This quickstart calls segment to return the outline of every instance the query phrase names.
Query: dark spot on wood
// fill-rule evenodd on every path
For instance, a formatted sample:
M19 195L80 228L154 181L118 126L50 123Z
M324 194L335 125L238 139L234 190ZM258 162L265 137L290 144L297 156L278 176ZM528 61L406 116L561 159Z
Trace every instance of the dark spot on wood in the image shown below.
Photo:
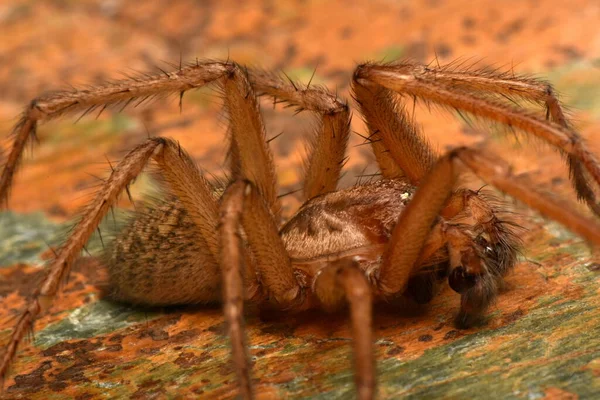
M29 374L17 375L15 377L15 384L9 387L7 391L18 390L28 392L35 392L41 389L45 385L46 381L44 377L44 372L52 367L52 361L45 361L36 369Z
M150 388L152 387L161 385L161 380L149 379L147 380L146 380L139 385L139 388Z
M121 344L115 344L113 345L107 346L105 349L105 351L114 352L118 352L122 350L123 348Z
M475 27L476 22L474 18L470 17L464 17L462 21L462 25L465 29L469 30Z
M446 43L442 43L436 46L436 54L443 58L447 58L451 56L453 52L451 46Z
M504 317L503 322L506 324L511 323L515 321L521 317L525 314L521 309L519 309L509 314Z
M196 329L189 329L191 330L186 330L181 332L176 335L171 337L170 341L173 343L183 343L191 341L199 335L199 331Z
M587 266L587 268L588 270L593 272L600 273L600 263L593 263Z
M460 332L457 330L450 330L445 334L443 339L446 340L454 339L459 336Z
M156 348L144 348L139 350L139 353L143 354L152 355L156 354L160 352L160 348L158 347L154 347Z
M193 352L182 352L174 362L177 365L182 368L187 368L198 365L210 358L208 351L197 357Z
M395 346L388 350L386 354L389 356L394 356L400 354L404 352L405 348L401 346Z
M353 30L351 26L345 26L340 32L340 37L343 41L344 40L351 38L352 34L353 34Z
M94 398L94 395L93 395L89 393L85 393L83 394L78 395L73 399L78 400L89 400Z
M169 339L169 333L162 329L155 329L148 332L148 335L153 339L151 340L158 341L165 340Z
M514 20L505 26L496 36L496 41L503 43L508 42L512 36L518 33L522 30L524 26L525 20L524 18L519 18Z
M66 351L71 352L76 355L79 354L87 357L89 353L103 346L101 341L82 340L75 342L61 342L54 345L46 349L42 353L45 357L55 356Z
M56 379L59 380L74 382L89 382L89 379L84 376L84 372L87 366L91 364L90 360L84 361L78 359L78 362L70 367L69 367L62 371L57 375Z
M583 58L583 53L579 50L573 46L556 46L555 49L558 52L564 57L566 57L568 61L574 61Z
M124 338L124 335L120 334L115 334L117 335L114 335L109 338L108 337L108 342L113 343L121 343L123 338Z
M60 392L67 388L68 387L67 383L66 383L62 381L54 381L49 384L49 388L53 391L56 392Z
M58 355L60 356L56 356L55 359L56 360L61 364L65 364L72 361L73 358L69 356L64 356Z
M423 342L428 342L432 341L433 338L432 335L426 334L427 335L423 335L419 336L418 341Z
M110 365L112 366L107 367L102 370L102 375L105 375L103 376L108 377L114 371L116 367L115 365Z
M224 322L214 325L211 326L207 329L208 331L218 335L225 335L227 332L227 324Z
M160 398L161 394L165 395L165 390L162 386L161 381L157 380L149 379L141 384L136 392L132 395L131 399L149 399Z
M295 57L297 53L297 49L295 44L294 43L290 43L287 47L285 53L285 62L287 63L291 61Z

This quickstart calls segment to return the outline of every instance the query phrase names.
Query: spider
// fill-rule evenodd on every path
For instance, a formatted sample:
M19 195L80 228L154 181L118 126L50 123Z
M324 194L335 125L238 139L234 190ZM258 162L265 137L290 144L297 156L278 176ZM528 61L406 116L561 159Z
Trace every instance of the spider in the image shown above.
M366 140L372 147L383 179L337 191L350 130L351 113L348 105L323 87L299 84L263 70L249 70L229 61L197 61L170 72L110 83L90 89L54 93L36 98L29 104L16 128L13 144L0 178L0 197L6 201L15 170L27 141L34 137L37 123L78 111L87 112L119 103L142 102L155 95L184 92L213 82L220 83L229 120L231 180L222 194L212 186L186 152L175 141L161 137L149 138L129 152L112 172L50 264L47 275L18 320L0 361L0 377L4 378L19 344L38 316L49 308L72 264L100 222L135 177L153 160L165 181L169 197L140 210L106 253L113 299L137 304L158 305L223 302L240 396L249 400L253 395L242 321L244 303L249 302L268 308L296 311L319 307L332 312L348 304L355 357L355 381L359 399L373 399L376 391L371 319L372 303L408 298L418 303L428 303L444 280L462 297L455 322L458 327L475 326L495 297L504 275L515 265L519 244L514 223L507 215L507 207L482 192L455 187L460 173L469 170L491 185L561 223L594 245L600 245L600 226L563 203L514 178L509 167L499 157L482 150L461 147L437 157L402 104L404 99L420 100L492 120L543 139L566 155L577 194L597 216L600 212L591 183L600 184L600 163L568 123L551 85L535 79L484 70L473 71L403 62L359 64L353 75L352 94L369 132ZM303 192L305 201L295 215L282 225L273 163L256 96L267 95L302 110L310 110L320 117L305 169ZM547 118L510 104L506 99L523 99L545 105Z

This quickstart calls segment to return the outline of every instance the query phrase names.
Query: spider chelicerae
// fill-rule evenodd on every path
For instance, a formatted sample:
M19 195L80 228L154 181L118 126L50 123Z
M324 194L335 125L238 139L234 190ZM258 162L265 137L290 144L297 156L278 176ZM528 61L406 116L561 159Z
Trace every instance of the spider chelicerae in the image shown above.
M231 180L221 196L177 142L163 137L149 138L129 152L116 166L49 265L47 277L24 309L0 358L0 377L4 377L23 337L32 329L36 317L49 308L75 260L100 222L132 181L152 159L165 181L169 197L139 211L106 252L104 259L109 271L112 298L143 305L160 305L223 302L240 394L245 398L253 397L242 320L245 301L276 309L296 311L319 307L331 311L349 305L355 360L355 378L359 399L372 399L375 393L375 374L371 325L372 303L407 297L419 303L428 303L444 280L462 297L455 322L460 328L475 325L495 297L504 275L514 266L519 245L514 222L506 215L507 207L482 192L455 187L460 173L468 169L490 184L561 223L594 245L600 245L600 226L554 198L544 195L512 176L509 166L488 151L462 147L438 157L405 111L403 99L431 103L504 124L546 141L566 155L576 193L597 216L600 212L592 186L600 183L600 163L567 121L551 85L540 80L487 70L461 70L450 67L433 67L406 62L358 65L353 75L352 94L369 130L365 140L371 145L383 179L337 191L350 131L351 112L347 104L321 86L300 84L265 71L246 69L230 61L196 61L173 71L116 82L84 90L57 92L36 98L28 105L14 131L14 139L0 178L0 198L7 200L10 186L25 145L35 136L37 123L75 112L87 113L116 104L138 104L163 93L183 93L213 82L220 84L229 121L229 155ZM282 225L274 166L256 96L265 94L299 109L315 112L321 119L312 140L305 170L303 192L305 202L291 219ZM518 107L507 99L527 100L545 106L546 117Z

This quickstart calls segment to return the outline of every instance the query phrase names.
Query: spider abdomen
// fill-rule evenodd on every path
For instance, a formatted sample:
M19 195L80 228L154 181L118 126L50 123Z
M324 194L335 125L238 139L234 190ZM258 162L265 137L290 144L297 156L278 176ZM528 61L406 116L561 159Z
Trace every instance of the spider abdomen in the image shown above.
M143 209L136 211L128 225L106 250L103 258L109 274L109 294L112 299L137 304L158 305L207 303L221 301L221 276L219 266L199 231L179 201L172 199L146 205Z

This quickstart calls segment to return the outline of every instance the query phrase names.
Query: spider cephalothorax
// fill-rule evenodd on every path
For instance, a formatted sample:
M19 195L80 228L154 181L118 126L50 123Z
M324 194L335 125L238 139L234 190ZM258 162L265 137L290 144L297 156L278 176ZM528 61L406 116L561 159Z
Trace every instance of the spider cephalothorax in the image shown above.
M373 398L375 381L371 326L371 303L405 296L426 304L435 295L437 284L445 280L462 298L456 322L460 326L470 326L485 313L505 275L514 265L519 242L514 233L514 224L506 215L504 206L484 193L455 187L459 171L470 170L497 188L558 221L596 245L600 244L600 227L563 204L514 179L503 161L485 151L459 147L438 158L402 107L402 96L444 106L505 124L545 140L567 155L576 192L597 215L600 211L590 182L600 183L600 164L567 122L550 85L540 81L484 71L460 71L405 63L359 65L353 76L353 96L366 123L368 134L383 180L336 191L350 131L350 108L325 88L288 82L268 72L244 69L232 62L208 62L193 63L170 73L117 82L87 90L55 93L32 100L15 130L15 139L0 180L0 197L6 199L13 175L26 142L33 136L38 122L76 111L88 111L166 93L181 93L214 82L221 83L229 119L231 180L222 196L206 179L185 151L171 139L151 138L130 151L116 167L50 265L48 275L21 316L0 360L0 377L4 377L23 335L32 328L35 318L48 307L78 254L115 201L151 159L156 163L169 195L137 212L129 225L117 238L104 259L110 270L111 295L118 300L153 305L223 302L241 394L247 399L252 396L242 323L243 301L286 310L301 310L317 306L331 311L349 302L355 351L356 381L360 399ZM280 208L273 162L255 95L270 95L278 101L314 112L322 119L310 147L303 188L305 203L289 221L280 227ZM545 105L548 119L518 108L505 99L522 98Z

